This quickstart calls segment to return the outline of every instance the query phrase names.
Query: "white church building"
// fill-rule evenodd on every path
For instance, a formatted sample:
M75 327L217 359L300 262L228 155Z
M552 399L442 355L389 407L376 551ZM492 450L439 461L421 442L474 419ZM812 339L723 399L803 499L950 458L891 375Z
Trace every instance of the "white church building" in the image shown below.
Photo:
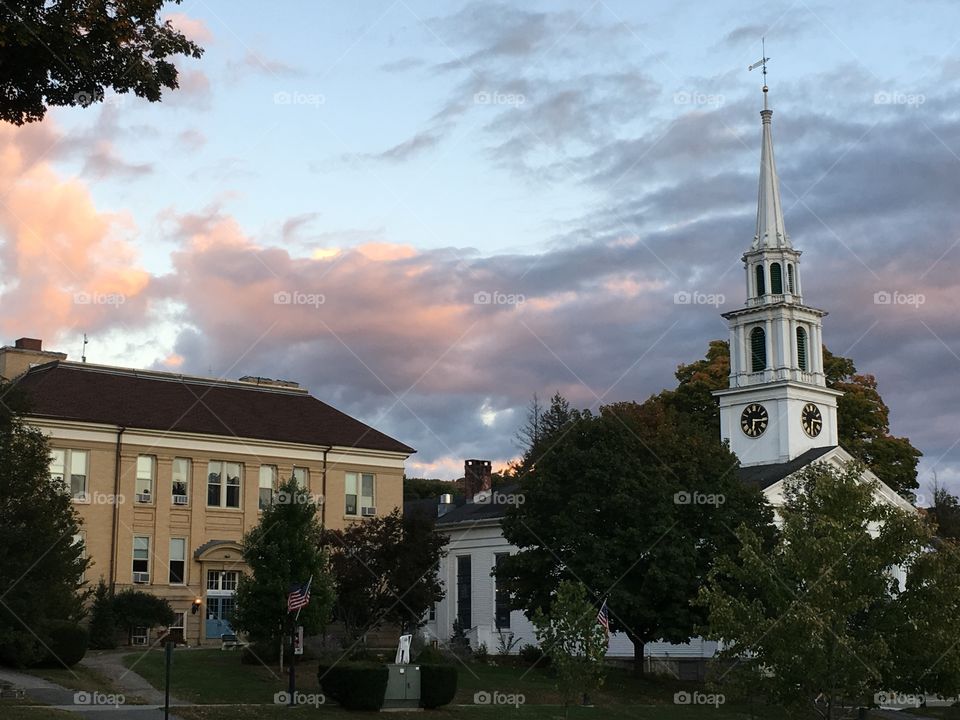
M827 312L805 304L799 250L795 250L786 231L774 155L771 124L773 112L767 105L767 86L763 87L761 160L756 231L750 248L744 253L746 305L723 315L729 324L730 367L729 388L714 393L720 403L721 435L741 461L740 480L759 488L774 509L783 503L784 484L793 474L817 461L841 468L854 460L838 443L837 399L842 393L827 387L823 364L822 321ZM490 462L469 459L465 468L466 503L458 507L440 503L436 529L450 536L446 557L441 561L440 574L447 596L430 613L424 632L444 644L452 636L454 620L459 620L474 649L484 643L491 654L495 654L503 636L519 640L518 646L536 642L533 626L521 611L511 611L492 574L499 558L519 551L502 536L501 521L511 504L510 491L490 492ZM712 657L718 644L695 638L686 644L648 643L644 655L664 661ZM863 479L876 483L876 499L909 512L916 508L867 470ZM633 658L633 646L624 634L611 636L609 657Z

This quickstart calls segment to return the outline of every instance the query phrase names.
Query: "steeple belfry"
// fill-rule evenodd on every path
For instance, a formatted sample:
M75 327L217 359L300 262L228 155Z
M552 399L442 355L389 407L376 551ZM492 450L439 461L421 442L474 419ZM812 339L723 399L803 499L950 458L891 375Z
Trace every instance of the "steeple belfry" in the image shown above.
M761 112L762 124L762 138L761 161L758 195L758 205L756 231L753 241L752 249L773 248L791 248L790 241L785 228L779 184L774 154L771 125L773 111L768 108L767 103L768 88L764 84L764 108Z

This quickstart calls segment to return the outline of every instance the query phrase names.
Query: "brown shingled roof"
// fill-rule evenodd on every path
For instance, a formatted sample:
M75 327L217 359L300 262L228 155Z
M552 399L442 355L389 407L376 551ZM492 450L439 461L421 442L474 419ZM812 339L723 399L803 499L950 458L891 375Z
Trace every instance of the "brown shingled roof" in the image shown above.
M32 368L15 382L29 399L29 416L35 417L98 423L149 430L183 432L317 445L330 445L410 454L415 450L303 392L159 373L61 362L53 362Z

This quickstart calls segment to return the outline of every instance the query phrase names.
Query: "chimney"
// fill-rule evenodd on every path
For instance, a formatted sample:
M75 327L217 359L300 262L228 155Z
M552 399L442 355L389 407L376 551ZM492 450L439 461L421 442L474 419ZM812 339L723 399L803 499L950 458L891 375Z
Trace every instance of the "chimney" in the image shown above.
M492 490L492 479L491 462L486 460L469 459L465 461L464 474L464 489L467 502L472 502L475 496L482 492Z
M442 517L453 508L454 504L453 495L448 493L440 495L438 506L437 517Z
M42 350L42 339L23 337L16 340L13 346L6 346L0 347L0 378L8 380L14 379L34 366L58 360L67 360L67 355L63 353Z

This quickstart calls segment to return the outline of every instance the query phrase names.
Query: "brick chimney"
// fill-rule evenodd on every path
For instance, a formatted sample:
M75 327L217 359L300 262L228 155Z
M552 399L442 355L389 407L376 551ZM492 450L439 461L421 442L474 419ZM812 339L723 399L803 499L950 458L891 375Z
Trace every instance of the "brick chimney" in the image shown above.
M41 339L23 337L15 340L13 347L7 346L0 347L0 378L10 380L24 373L32 366L46 363L56 360L67 360L67 353L43 351Z
M481 492L492 490L492 479L491 462L486 460L469 459L465 460L464 473L464 489L467 502L472 502L474 497Z

